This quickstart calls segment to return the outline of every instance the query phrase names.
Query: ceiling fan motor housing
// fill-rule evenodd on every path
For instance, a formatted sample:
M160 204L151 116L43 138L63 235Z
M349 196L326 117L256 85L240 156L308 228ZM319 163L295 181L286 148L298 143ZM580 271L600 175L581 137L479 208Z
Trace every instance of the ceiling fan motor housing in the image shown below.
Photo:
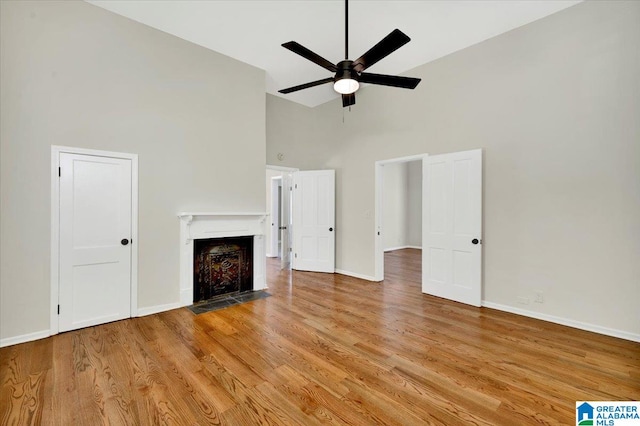
M346 79L350 79L358 81L360 76L353 68L353 61L349 60L343 60L336 65L338 69L334 78L334 82L339 80Z

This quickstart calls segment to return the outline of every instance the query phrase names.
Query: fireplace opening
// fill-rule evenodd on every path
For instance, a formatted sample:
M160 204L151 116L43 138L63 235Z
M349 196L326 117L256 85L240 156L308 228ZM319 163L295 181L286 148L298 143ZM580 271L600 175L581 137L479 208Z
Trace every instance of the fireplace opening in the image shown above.
M244 237L215 238L207 239L198 239L194 241L194 303L214 298L220 296L237 294L253 290L253 235Z

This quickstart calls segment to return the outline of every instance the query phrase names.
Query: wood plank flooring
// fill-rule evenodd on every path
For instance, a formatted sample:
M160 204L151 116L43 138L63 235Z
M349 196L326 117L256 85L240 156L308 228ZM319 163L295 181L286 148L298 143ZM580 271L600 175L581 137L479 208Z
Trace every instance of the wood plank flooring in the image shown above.
M575 400L640 400L640 344L483 308L475 308L420 294L420 251L408 249L386 254L386 280L379 284L339 275L279 271L277 261L268 261L269 291L272 297L197 316L185 308L65 333L50 338L0 349L0 420L2 425L304 425L325 424L370 425L472 425L575 424Z

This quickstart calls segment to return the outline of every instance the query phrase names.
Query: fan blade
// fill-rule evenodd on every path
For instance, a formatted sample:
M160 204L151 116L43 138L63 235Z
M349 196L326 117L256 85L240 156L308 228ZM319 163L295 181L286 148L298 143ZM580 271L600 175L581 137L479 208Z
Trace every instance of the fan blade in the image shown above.
M396 50L411 40L408 36L398 29L395 29L377 44L353 62L353 67L357 72L361 72L376 63Z
M342 99L343 107L345 107L353 105L356 103L355 98L355 93L351 93L353 94L342 94Z
M361 73L359 79L360 82L381 85L390 86L409 89L413 89L420 83L421 79L408 77L378 74L368 73Z
M324 79L315 81L292 87L280 90L278 91L281 93L286 94L297 91L324 84L331 82L333 82L334 78L333 77L329 77Z
M307 59L328 70L332 72L336 72L337 68L335 64L333 64L324 58L313 52L305 47L294 41L290 41L281 45L291 51Z

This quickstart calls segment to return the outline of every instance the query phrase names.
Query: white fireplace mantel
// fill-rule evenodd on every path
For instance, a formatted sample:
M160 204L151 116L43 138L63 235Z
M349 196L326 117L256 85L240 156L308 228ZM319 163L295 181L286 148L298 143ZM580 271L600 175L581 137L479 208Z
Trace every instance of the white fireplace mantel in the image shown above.
M194 240L199 239L250 236L254 237L253 253L254 251L253 282L254 290L266 289L266 265L265 228L264 224L267 214L254 212L182 212L177 215L180 219L180 299L183 306L193 305L193 272Z

